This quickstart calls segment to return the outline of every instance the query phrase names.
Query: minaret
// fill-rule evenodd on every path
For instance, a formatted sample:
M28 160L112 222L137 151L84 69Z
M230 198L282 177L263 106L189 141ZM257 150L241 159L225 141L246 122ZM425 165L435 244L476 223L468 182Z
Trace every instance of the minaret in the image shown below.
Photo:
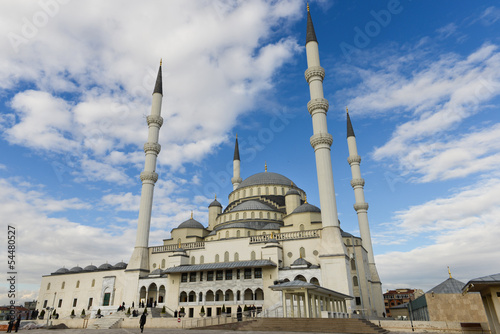
M361 177L360 166L361 158L358 154L356 141L350 117L346 107L347 121L347 140L349 153L348 162L351 168L352 176L351 185L354 191L355 199L354 209L357 213L359 228L363 246L367 253L368 263L371 277L372 305L373 309L381 316L384 311L383 297L381 287L381 282L375 264L370 232L367 213L369 205L365 202L364 189L365 180Z
M322 280L324 286L342 293L352 295L352 288L349 264L349 258L341 236L336 203L330 148L333 141L332 136L328 133L326 117L329 105L323 94L323 80L326 72L320 65L318 45L308 5L307 18L306 51L308 68L305 72L305 78L309 85L311 99L307 105L308 110L311 115L313 124L313 135L309 140L315 152L322 221L321 246L320 258L322 270Z
M141 271L149 273L149 254L148 245L153 197L154 187L159 175L155 172L157 157L161 148L158 142L160 128L163 122L161 115L161 107L163 94L162 91L162 68L161 61L152 98L151 114L147 117L147 121L149 130L148 135L148 141L144 144L145 160L145 164L144 171L139 175L142 182L141 198L139 212L137 234L135 247L126 271Z
M239 151L238 138L236 133L235 148L233 162L233 178L231 179L233 186L233 190L235 190L242 181L241 177L240 176L240 158Z

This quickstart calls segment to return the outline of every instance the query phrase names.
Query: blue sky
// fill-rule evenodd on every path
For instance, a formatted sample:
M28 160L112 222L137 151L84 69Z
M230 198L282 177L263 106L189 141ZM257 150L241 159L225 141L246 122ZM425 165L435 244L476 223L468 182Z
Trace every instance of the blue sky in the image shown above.
M44 0L28 2L4 1L0 4L0 151L0 214L4 231L8 224L16 226L20 300L36 299L41 276L64 266L127 262L134 244L140 193L139 175L145 162L142 147L147 137L146 115L150 112L151 95L160 58L163 58L163 126L160 133L161 150L157 168L160 175L155 191L150 245L157 245L194 210L194 218L206 224L208 206L215 194L225 207L229 193L234 136L239 135L243 178L264 170L265 161L270 171L285 175L307 192L309 202L319 206L314 154L309 142L313 127L306 106L310 96L305 78L305 1L211 1L117 2ZM399 1L324 1L310 1L322 65L326 69L325 96L329 101L328 126L333 137L332 158L341 228L358 235L346 141L345 106L349 106L362 162L361 166L377 265L385 289L404 287L429 289L446 279L449 265L454 277L465 282L472 278L499 272L500 204L500 128L498 112L500 104L500 9L494 1L472 2ZM6 303L7 285L0 285L0 304Z

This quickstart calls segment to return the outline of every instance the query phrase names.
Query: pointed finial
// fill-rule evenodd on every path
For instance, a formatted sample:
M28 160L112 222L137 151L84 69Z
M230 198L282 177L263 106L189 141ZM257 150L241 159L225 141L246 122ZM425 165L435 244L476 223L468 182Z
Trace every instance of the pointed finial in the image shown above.
M162 57L160 60L160 66L162 66Z
M214 194L215 196L215 200L217 200L217 196L218 195Z
M274 239L274 232L271 232L271 239Z
M267 161L265 161L265 172L267 172Z
M309 4L307 1L307 12L309 12L310 11Z
M181 242L179 239L178 246L179 250L181 247Z
M191 211L191 219L193 219L193 211Z
M238 134L236 132L236 140L238 138Z
M346 105L346 113L348 113L348 107Z
M307 202L307 195L303 195L305 196L305 205Z
M449 266L448 267L449 278L452 278L451 272Z

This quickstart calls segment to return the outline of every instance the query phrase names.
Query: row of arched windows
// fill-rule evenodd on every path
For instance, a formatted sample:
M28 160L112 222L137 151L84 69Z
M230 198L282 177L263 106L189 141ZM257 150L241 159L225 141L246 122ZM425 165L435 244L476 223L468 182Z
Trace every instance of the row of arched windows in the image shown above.
M258 288L254 291L249 288L243 291L237 290L235 294L231 289L226 290L225 292L219 289L214 293L211 289L205 292L199 292L198 294L194 291L190 291L188 294L186 291L182 291L179 296L179 303L190 302L202 302L221 301L225 301L229 302L234 301L241 301L242 299L246 301L255 300L264 300L264 293L262 289Z
M76 283L75 287L78 288L80 287L80 281L79 279ZM61 289L64 289L66 284L65 285L65 281L64 280L61 284ZM51 286L51 285L50 281L47 285L47 290L50 290ZM95 279L93 279L91 285L91 287L94 287L95 285Z
M226 222L234 220L245 219L272 219L277 220L282 218L280 213L280 216L277 215L279 214L275 212L259 211L252 211L250 212L243 212L242 211L241 216L239 212L233 213L228 213L223 215L222 217L222 221L220 222Z
M226 262L235 261L235 262L240 260L238 251L237 253L236 251L231 259L230 254L227 250L223 256L223 261ZM214 263L219 263L221 259L219 254L216 254L214 258ZM257 252L253 251L250 254L250 260L256 260L256 253ZM204 264L205 259L204 255L201 255L199 259L199 264ZM192 264L196 264L196 259L193 255L190 259L190 263Z

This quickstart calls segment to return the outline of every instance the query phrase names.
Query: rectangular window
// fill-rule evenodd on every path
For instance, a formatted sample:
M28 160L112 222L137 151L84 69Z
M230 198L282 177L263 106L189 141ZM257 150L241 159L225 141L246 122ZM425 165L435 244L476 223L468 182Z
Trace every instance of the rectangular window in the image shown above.
M203 281L204 272L200 272L200 282Z
M262 278L262 268L255 268L254 271L254 278Z
M188 274L186 273L182 273L181 276L181 282L187 282L188 280Z
M212 271L207 271L207 281L213 281L214 279L214 272Z
M212 309L211 307L207 307L206 309L207 315L207 317L211 317L212 315Z
M231 307L226 307L226 314L227 314L231 315L232 311Z
M216 270L216 280L223 280L223 272L222 270L218 270L217 272Z
M44 300L43 306L44 310L47 306L48 300Z
M236 278L239 279L240 279L240 269L237 269L236 272Z
M361 298L359 297L355 297L356 306L357 305L361 305Z
M92 305L93 303L93 298L89 298L88 307L89 310Z
M61 308L62 304L62 299L59 299L58 304L58 308Z
M74 298L73 303L73 307L76 307L77 303L77 298Z
M226 270L225 275L225 279L228 280L232 280L232 270Z
M189 276L189 281L192 282L196 282L196 272L191 272Z
M245 269L244 270L244 279L251 279L252 277L252 270L251 268L247 268Z

